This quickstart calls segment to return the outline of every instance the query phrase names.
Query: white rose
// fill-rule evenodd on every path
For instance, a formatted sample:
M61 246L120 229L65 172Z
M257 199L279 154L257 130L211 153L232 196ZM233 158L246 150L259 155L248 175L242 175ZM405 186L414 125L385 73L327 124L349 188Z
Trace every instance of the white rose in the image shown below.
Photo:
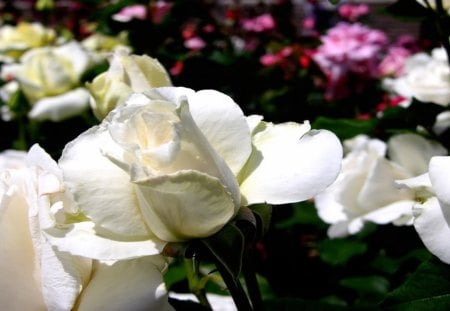
M395 180L413 177L426 172L428 161L432 156L446 154L445 148L418 135L412 134L400 134L392 137L386 145L382 140L372 139L364 135L360 135L350 140L343 142L345 146L350 149L344 158L341 172L335 182L324 191L315 197L315 202L320 217L326 222L331 224L328 233L330 237L341 237L359 232L362 228L365 222L371 222L379 224L393 223L397 225L412 224L411 206L415 196L414 192L408 189L400 189L395 185ZM386 158L386 151L389 159Z
M423 52L415 54L406 60L403 74L397 78L387 78L383 80L383 87L387 90L409 99L415 98L423 102L429 102L441 105L446 107L450 102L450 70L444 48L435 48L430 55Z
M12 150L7 150L0 152L0 172L5 170L8 169L17 169L23 167L25 164L26 152L24 151L16 150L10 149Z
M113 109L118 105L120 105L134 92L142 92L154 87L172 86L171 80L166 70L157 60L145 55L129 55L128 51L121 49L117 49L110 60L110 66L107 71L97 76L91 83L87 83L87 87L92 95L91 106L95 116L101 120Z
M89 107L89 94L87 90L81 86L81 76L91 65L88 53L83 49L79 43L73 41L57 47L45 47L33 49L25 53L22 57L19 64L15 64L7 65L2 68L2 76L15 79L19 82L21 88L32 106L29 117L33 119L44 120L49 119L55 121L59 121L77 114Z
M69 230L54 229L51 242L61 250L98 259L124 259L160 253L167 242L174 242L210 236L219 230L235 216L240 207L258 203L281 204L304 200L312 197L331 183L339 171L342 153L341 143L333 133L326 131L311 131L309 124L285 123L276 125L262 121L260 116L245 117L237 104L225 94L212 90L194 91L186 88L166 87L132 95L125 104L112 111L100 125L92 128L67 145L59 162L68 187L72 191L80 209L86 217L86 221L77 223Z
M112 52L119 48L121 48L130 51L131 49L128 40L127 36L128 36L126 32L122 32L117 35L111 36L96 32L81 41L82 46L88 50L97 52L102 53L107 53Z
M436 9L436 1L434 0L416 0L418 3L425 7L429 7L427 6L427 2L428 2L432 9ZM450 0L442 0L442 2L443 8L449 12L450 10Z
M152 256L116 262L100 262L58 251L48 243L45 231L55 226L61 227L68 226L83 215L79 213L70 196L64 189L61 172L54 161L36 144L30 150L21 166L4 170L0 174L0 262L0 300L4 309L9 311L36 310L98 310L102 308L110 310L140 309L171 310L161 275L167 267L167 261L161 256Z
M33 23L21 22L17 26L7 25L0 26L0 54L5 57L5 60L17 60L26 51L30 49L51 44L55 41L56 34L54 30L45 27L38 23Z
M431 159L429 163L429 169L427 173L422 175L418 178L397 181L399 185L407 187L415 191L417 199L414 203L414 226L424 244L430 252L436 256L445 263L450 264L450 246L448 237L450 234L450 191L448 191L450 166L450 156L436 156Z
M450 128L450 111L443 111L436 116L435 122L432 129L435 134L440 135L442 134Z
M49 156L36 146L30 150L23 168L5 170L1 172L0 187L0 260L2 264L0 268L0 300L4 309L9 310L70 310L79 294L81 287L87 282L90 272L90 260L55 251L45 238L41 230L52 225L58 209L62 208L65 200L57 171L55 163L50 161Z

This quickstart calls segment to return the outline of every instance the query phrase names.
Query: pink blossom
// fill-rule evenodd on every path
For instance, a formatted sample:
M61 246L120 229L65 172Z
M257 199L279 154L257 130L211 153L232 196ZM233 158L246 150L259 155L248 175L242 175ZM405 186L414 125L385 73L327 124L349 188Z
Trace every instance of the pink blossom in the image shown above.
M263 14L251 19L244 19L242 22L242 27L247 31L258 32L262 32L272 30L275 28L275 22L273 18L270 14Z
M202 29L203 31L203 32L207 33L211 33L215 31L215 29L214 25L210 24L205 25Z
M201 38L197 36L195 37L193 37L184 41L184 46L189 49L196 50L198 50L203 49L206 45L205 41Z
M315 25L316 23L315 18L311 17L306 17L302 22L303 27L306 29L310 30L314 30L316 25Z
M292 46L287 46L285 47L284 47L275 54L270 53L263 55L260 57L260 61L263 66L271 66L280 62L284 59L288 57L293 54L294 50Z
M132 20L132 19L136 19L143 20L147 18L147 10L146 6L142 5L133 5L122 8L118 13L117 13L112 16L113 19L120 22L128 22Z
M151 2L150 7L150 15L151 19L154 24L158 24L161 23L170 11L172 9L173 3L165 2L167 1L161 1L159 0L155 2Z
M403 69L405 61L411 54L411 51L403 47L392 46L394 47L389 48L388 52L379 65L379 74L382 76L389 76L398 77L403 73Z
M338 12L341 17L346 20L350 22L356 22L361 16L366 15L369 13L369 7L365 4L356 4L344 3L338 8Z
M260 61L262 65L267 67L272 66L277 63L281 60L280 56L277 54L265 54L260 57Z
M325 35L321 37L322 44L316 50L313 56L314 60L327 77L327 96L330 98L338 98L344 96L350 91L349 86L346 85L346 81L349 75L356 75L361 78L368 79L377 77L381 51L386 45L388 41L387 37L384 32L370 28L358 23L353 24L342 22L329 30Z
M181 74L184 68L184 63L181 61L176 61L172 67L171 67L169 71L172 76L177 76Z

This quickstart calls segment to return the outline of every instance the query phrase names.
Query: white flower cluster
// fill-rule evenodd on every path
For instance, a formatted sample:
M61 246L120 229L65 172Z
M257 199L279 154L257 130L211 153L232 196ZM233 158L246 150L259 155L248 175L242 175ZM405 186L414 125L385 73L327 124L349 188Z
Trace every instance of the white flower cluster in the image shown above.
M283 204L310 199L332 183L341 169L342 145L334 133L324 130L312 130L308 122L301 124L293 122L274 124L257 115L245 116L240 107L229 96L214 90L195 91L187 88L170 86L154 87L157 83L169 85L170 81L155 59L119 52L112 55L110 69L96 78L88 87L93 107L102 121L66 145L57 163L37 144L24 154L6 153L1 156L0 198L0 300L6 310L105 310L171 310L162 278L170 259L161 254L168 242L186 242L192 239L207 237L217 232L236 216L241 207L260 203Z
M17 26L5 25L0 27L0 61L4 62L0 72L0 77L5 83L0 89L0 97L7 107L16 92L22 91L30 106L28 117L34 120L43 121L48 120L59 122L82 113L89 108L90 95L81 78L97 64L104 61L108 52L121 49L130 51L123 38L112 38L95 34L80 42L73 39L68 39L57 36L54 30L44 27L38 23L21 22ZM14 118L14 113L9 109L3 109L3 119L8 120Z

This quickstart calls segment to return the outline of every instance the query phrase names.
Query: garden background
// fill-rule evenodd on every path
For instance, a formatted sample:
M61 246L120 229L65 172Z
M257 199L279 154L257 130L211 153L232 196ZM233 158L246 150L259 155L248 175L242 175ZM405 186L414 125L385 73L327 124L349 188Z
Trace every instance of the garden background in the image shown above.
M75 40L103 57L81 74L78 87L92 82L95 77L108 69L108 53L118 46L125 46L134 54L151 56L159 61L169 74L173 85L195 89L214 89L229 95L239 105L246 115L257 114L274 123L293 121L301 123L308 119L314 129L332 130L342 142L362 134L387 143L393 135L411 133L437 141L446 149L450 148L449 130L436 130L436 117L448 109L447 105L436 104L405 95L388 86L387 80L402 77L406 59L418 53L428 53L441 45L441 37L434 26L436 17L424 6L413 0L383 1L205 1L136 1L128 0L106 1L2 1L0 8L1 27L34 21L55 31L56 42ZM272 208L269 229L258 238L252 260L266 310L446 310L450 305L450 268L425 247L414 226L364 221L364 227L356 233L338 237L329 235L330 224L320 217L313 200ZM13 87L9 84L14 78L2 72L0 139L0 150L27 150L37 142L55 159L59 157L65 145L98 121L90 107L62 119L30 118L29 113L32 103L20 87ZM189 293L193 290L183 258L175 258L164 277L168 290L173 293ZM200 265L203 289L209 294L229 296L222 279L215 271L208 258L202 258ZM207 308L195 302L171 298L172 305L178 310L203 310ZM4 67L17 61L0 35L0 51ZM327 46L323 39L332 29L341 44ZM234 310L232 302L228 299L228 306L211 305L214 310ZM90 46L87 39L94 35L101 36ZM132 7L136 10L123 11Z

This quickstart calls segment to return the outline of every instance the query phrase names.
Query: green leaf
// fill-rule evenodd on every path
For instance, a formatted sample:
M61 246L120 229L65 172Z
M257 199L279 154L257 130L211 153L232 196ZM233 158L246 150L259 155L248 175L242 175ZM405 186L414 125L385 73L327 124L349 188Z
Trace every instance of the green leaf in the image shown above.
M320 257L323 261L333 266L342 265L348 262L354 256L363 254L367 251L367 247L366 243L358 241L345 239L326 239L320 242L318 246L318 249Z
M373 296L373 297L385 295L388 292L390 284L389 280L381 276L374 275L372 276L367 276L347 278L340 281L340 285L344 287L352 289L357 292L358 292L360 296Z
M388 274L394 274L398 272L402 265L411 260L415 259L421 262L426 260L430 258L430 254L428 250L424 248L415 249L411 250L408 254L399 258L392 258L383 253L381 253L370 262L369 266L382 272Z
M331 118L320 116L312 123L312 128L323 129L327 129L333 132L341 139L348 139L353 137L359 134L370 134L374 129L377 123L375 119L366 120L348 119L339 119Z
M164 275L164 282L166 286L167 289L169 290L176 284L186 279L187 275L186 276L186 271L183 265L179 262L172 262L167 271Z
M379 120L379 127L392 134L406 132L412 132L416 131L418 125L421 125L426 128L431 129L435 122L437 115L446 109L442 106L430 103L425 103L414 99L408 108L398 107L392 107L385 110L382 116Z
M257 221L258 238L262 238L267 232L269 229L271 221L272 211L272 206L268 204L256 204L251 206L250 207L250 208L253 212Z
M444 310L449 310L450 302L450 267L433 256L431 259L424 262L419 267L410 277L405 283L388 294L387 298L382 302L382 307L388 310L431 310L435 311Z
M242 259L244 248L244 236L237 226L231 223L229 223L222 228L219 232L207 238L199 240L210 252L217 262L221 264L230 275L236 280L241 272L242 264Z

